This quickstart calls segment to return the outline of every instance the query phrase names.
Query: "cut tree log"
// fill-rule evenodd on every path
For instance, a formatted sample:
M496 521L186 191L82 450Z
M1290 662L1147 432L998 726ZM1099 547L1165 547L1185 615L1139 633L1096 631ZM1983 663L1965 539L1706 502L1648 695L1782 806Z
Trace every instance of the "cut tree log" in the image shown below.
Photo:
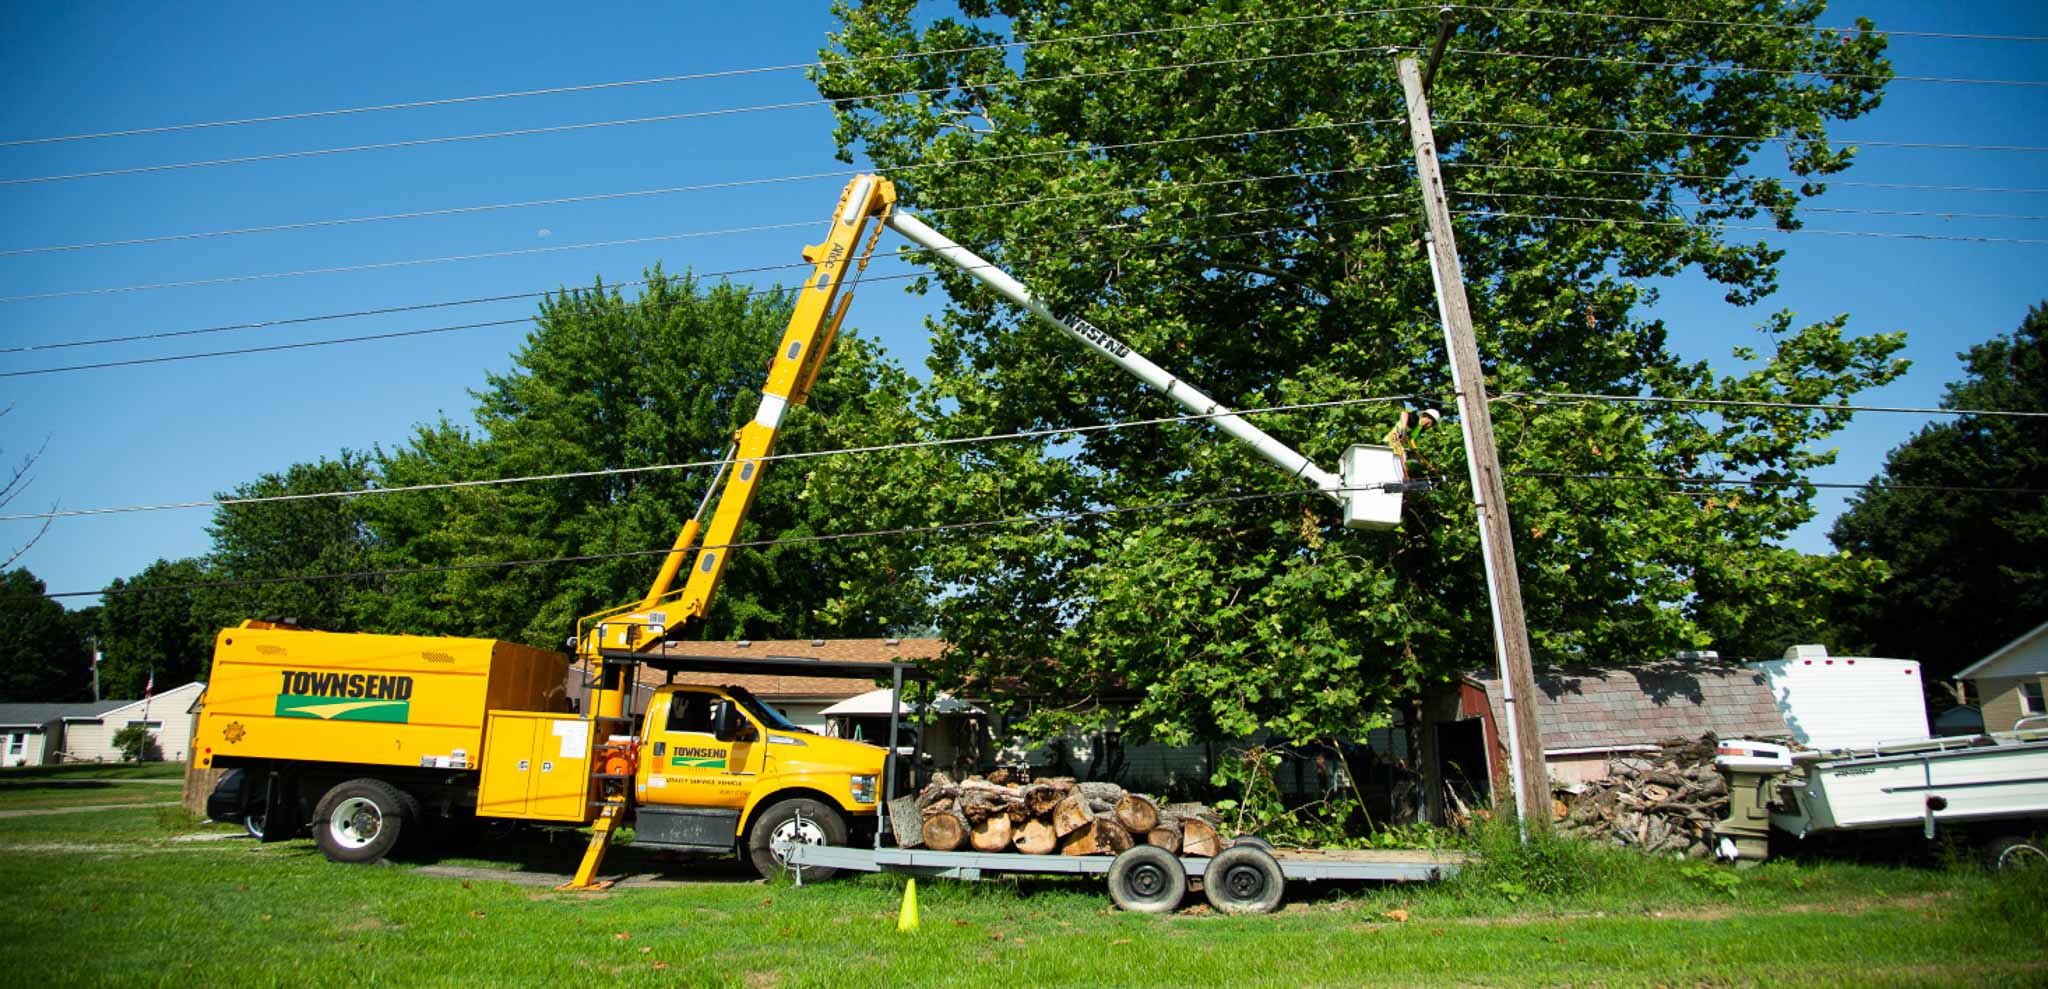
M960 849L967 841L969 834L969 827L965 819L956 811L947 811L928 815L924 818L921 833L925 846L936 851L952 851Z
M1158 807L1150 798L1134 793L1127 793L1116 803L1114 812L1118 820L1134 835L1146 834L1158 826L1160 819Z
M1055 832L1062 839L1091 822L1094 818L1086 795L1077 790L1065 798L1056 806L1052 821Z
M1026 788L1023 792L1023 799L1031 816L1041 819L1049 819L1057 806L1072 790L1072 784L1041 782Z
M996 852L1008 850L1012 843L1013 829L1008 814L998 813L989 815L981 824L973 827L970 840L972 845L977 851Z
M1219 851L1216 827L1199 817L1189 816L1180 819L1183 832L1182 853L1190 856L1203 857L1215 855Z
M1058 848L1058 836L1050 823L1036 819L1029 819L1019 827L1013 829L1013 843L1017 851L1027 854L1049 854Z
M1059 849L1062 854L1069 855L1116 854L1132 846L1131 834L1110 814L1091 818L1087 826L1081 827L1062 837L1059 842Z
M1181 852L1183 837L1183 825L1177 820L1160 820L1158 826L1146 833L1146 840L1148 844L1163 848L1170 852Z
M1117 804L1126 794L1124 788L1117 784L1104 782L1084 782L1077 785L1076 790L1086 796L1091 812L1097 814L1114 811Z

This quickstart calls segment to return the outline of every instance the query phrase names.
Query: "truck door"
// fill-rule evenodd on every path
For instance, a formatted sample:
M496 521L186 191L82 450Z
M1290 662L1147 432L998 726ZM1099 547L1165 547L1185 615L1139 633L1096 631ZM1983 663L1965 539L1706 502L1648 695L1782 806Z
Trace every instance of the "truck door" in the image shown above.
M715 692L681 689L659 695L649 711L648 757L642 760L641 800L645 803L697 807L743 807L762 760L761 729L735 703Z

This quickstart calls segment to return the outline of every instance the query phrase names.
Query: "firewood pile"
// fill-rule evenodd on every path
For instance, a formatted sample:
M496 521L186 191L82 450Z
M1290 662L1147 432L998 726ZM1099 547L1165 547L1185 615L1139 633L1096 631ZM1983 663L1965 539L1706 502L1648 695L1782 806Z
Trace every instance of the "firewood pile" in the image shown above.
M1162 805L1152 797L1128 791L1115 783L1077 782L1066 777L1027 781L998 771L989 778L974 775L956 783L942 772L917 794L891 801L891 818L900 846L946 851L1020 852L1028 854L1113 855L1142 842L1191 856L1210 856L1229 844L1218 836L1220 818L1199 802Z
M1729 790L1725 779L1714 767L1717 738L1710 732L1694 740L1674 738L1659 742L1661 752L1616 760L1609 778L1577 787L1577 792L1559 791L1552 810L1559 833L1639 848L1647 852L1705 858L1712 854L1712 826L1726 814Z

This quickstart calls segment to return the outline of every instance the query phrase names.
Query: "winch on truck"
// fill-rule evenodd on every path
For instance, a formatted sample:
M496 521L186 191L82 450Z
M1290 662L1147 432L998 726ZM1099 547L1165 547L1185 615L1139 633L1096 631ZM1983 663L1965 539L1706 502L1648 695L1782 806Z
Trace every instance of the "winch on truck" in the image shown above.
M483 818L593 827L591 844L572 886L590 887L615 829L631 822L637 846L744 854L766 875L779 867L791 843L834 846L877 831L879 805L888 798L891 753L872 745L809 734L739 688L665 684L638 716L628 710L640 665L673 671L690 665L664 648L696 628L720 583L789 405L803 405L852 303L853 287L885 225L966 272L1335 501L1348 528L1385 529L1398 525L1404 481L1398 455L1387 447L1352 446L1335 473L1325 470L1087 321L1054 314L1012 277L895 207L896 188L880 175L860 175L846 184L825 241L802 252L812 265L773 358L757 412L738 432L702 502L678 535L641 600L579 620L574 648L590 679L583 711L569 710L569 656L503 641L405 635L330 634L256 620L221 632L196 738L199 766L241 770L208 801L215 819L248 821L267 841L293 837L309 825L321 850L335 861L374 861L422 826L464 830ZM837 664L837 674L901 681L907 671L898 664Z

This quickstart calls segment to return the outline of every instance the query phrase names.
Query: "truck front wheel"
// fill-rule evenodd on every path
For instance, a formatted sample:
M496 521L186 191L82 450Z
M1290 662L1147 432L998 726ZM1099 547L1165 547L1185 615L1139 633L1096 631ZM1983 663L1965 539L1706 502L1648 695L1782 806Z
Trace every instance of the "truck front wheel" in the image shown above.
M329 790L316 807L313 824L316 844L326 857L335 862L362 863L377 861L396 848L409 823L409 809L417 805L407 795L379 779L362 778L341 783Z
M779 802L759 811L748 830L747 850L753 865L763 877L771 879L790 867L773 850L773 841L780 840L809 844L843 846L847 841L847 825L837 810L811 798L794 798ZM838 870L826 867L805 866L801 875L805 881L820 881L832 878Z

